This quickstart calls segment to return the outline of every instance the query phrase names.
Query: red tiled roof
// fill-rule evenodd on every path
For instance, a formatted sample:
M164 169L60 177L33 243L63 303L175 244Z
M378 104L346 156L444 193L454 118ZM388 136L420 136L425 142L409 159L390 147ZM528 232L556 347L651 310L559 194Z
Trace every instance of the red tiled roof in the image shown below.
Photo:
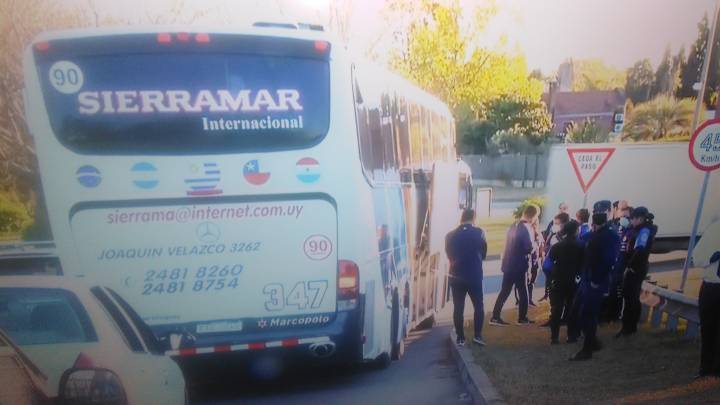
M552 94L551 104L548 109L556 116L582 114L610 113L623 108L626 99L624 91L620 90L613 90L609 91L595 91L573 92L556 92ZM547 100L547 95L543 95L544 100Z

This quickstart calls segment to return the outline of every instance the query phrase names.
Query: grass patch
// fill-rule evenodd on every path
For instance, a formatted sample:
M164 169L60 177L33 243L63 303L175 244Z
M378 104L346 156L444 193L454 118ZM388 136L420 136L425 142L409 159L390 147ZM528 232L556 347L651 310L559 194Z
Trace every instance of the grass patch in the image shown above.
M473 346L475 361L481 365L499 392L509 404L653 403L720 403L720 380L692 381L699 364L699 342L682 340L674 333L643 328L636 336L619 340L611 338L620 326L616 324L599 327L598 334L605 347L588 362L571 362L567 359L581 348L580 343L550 346L549 329L532 326L485 327L483 335L488 346L484 348ZM547 319L548 306L544 305L530 310L530 318L541 322ZM509 322L517 319L517 309L505 310L503 318ZM565 327L561 331L561 342L565 339Z
M514 218L511 215L506 217L493 217L485 219L479 221L479 225L485 232L488 245L488 255L499 255L504 251L506 236L509 226L514 222Z

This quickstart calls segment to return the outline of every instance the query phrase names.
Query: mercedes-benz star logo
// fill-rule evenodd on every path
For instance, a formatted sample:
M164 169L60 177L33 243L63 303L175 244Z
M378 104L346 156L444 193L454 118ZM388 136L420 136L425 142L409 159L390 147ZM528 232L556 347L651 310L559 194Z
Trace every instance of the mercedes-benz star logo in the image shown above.
M196 234L199 240L204 243L212 243L217 242L221 235L220 228L216 224L209 222L203 222L198 225L196 229Z

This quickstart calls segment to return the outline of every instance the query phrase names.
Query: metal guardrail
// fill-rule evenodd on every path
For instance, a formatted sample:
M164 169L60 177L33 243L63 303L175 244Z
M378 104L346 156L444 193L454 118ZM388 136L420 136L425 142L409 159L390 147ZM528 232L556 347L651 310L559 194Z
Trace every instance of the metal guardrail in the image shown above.
M650 322L651 326L657 328L662 327L663 314L667 314L667 321L665 325L666 330L677 331L680 318L684 319L687 324L683 337L686 338L696 338L699 333L700 322L698 308L698 300L693 298L688 297L678 292L670 290L665 286L658 286L656 281L643 281L640 300L642 304L642 309L640 322Z

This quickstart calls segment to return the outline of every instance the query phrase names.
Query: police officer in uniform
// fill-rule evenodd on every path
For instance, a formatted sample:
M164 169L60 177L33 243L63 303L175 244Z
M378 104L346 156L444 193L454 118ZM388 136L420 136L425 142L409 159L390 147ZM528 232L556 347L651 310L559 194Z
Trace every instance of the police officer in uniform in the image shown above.
M578 223L571 221L564 225L559 233L560 241L551 248L547 255L543 264L543 270L548 276L549 293L551 309L549 324L551 331L551 344L559 344L559 331L563 314L569 312L576 290L576 277L581 273L584 248L577 238ZM574 339L578 333L575 329L575 322L571 319L568 323L568 342Z
M657 228L653 223L654 215L649 212L647 208L642 206L634 209L631 215L631 228L628 233L628 242L625 264L626 268L623 281L623 304L622 327L615 337L629 336L636 333L641 310L640 296L642 283L646 278L649 267L649 258Z
M611 208L611 201L598 201L593 208L592 225L593 229L588 239L584 254L584 269L576 300L580 299L580 326L584 335L584 341L582 349L569 360L579 361L591 359L594 351L600 350L601 345L596 336L598 322L602 301L608 291L611 272L614 266L617 254L618 240L617 232L610 227L608 215Z

